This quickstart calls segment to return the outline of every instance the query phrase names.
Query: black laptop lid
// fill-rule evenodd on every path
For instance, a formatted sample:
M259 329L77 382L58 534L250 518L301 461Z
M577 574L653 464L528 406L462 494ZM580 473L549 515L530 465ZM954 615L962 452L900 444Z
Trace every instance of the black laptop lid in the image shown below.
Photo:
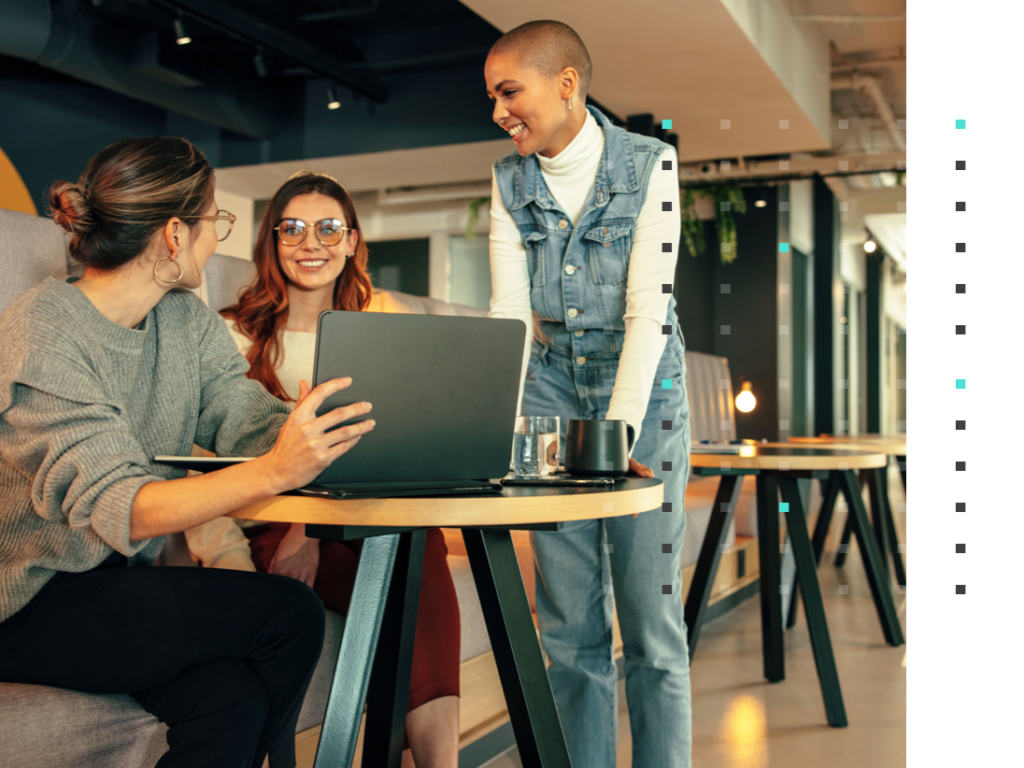
M481 479L503 477L508 473L526 331L521 320L336 311L327 311L320 315L313 386L333 378L351 376L352 386L328 399L317 413L364 400L374 404L371 413L347 423L373 418L377 427L317 478L316 483L402 482L424 480Z

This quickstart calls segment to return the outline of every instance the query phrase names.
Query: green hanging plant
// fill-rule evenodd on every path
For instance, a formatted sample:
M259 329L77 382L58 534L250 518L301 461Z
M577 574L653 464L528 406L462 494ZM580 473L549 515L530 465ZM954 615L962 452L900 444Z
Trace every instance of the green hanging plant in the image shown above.
M466 234L467 239L473 239L477 236L475 230L479 222L480 208L485 204L490 203L490 197L480 197L471 201L468 206L469 215L467 223Z
M716 229L720 246L722 262L728 264L737 258L737 233L734 215L746 213L746 202L741 189L734 186L717 186L703 188L696 190L689 188L683 190L681 202L682 224L682 237L693 257L706 251L706 243L704 235L704 222L696 213L697 194L709 199L714 206Z

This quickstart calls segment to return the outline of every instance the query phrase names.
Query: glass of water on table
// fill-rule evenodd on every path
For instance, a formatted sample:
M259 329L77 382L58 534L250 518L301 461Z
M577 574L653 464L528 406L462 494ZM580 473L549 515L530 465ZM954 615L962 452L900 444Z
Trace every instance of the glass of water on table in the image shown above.
M542 477L555 474L559 463L559 417L541 416L521 416L516 418L513 449L513 467L517 475L528 477Z

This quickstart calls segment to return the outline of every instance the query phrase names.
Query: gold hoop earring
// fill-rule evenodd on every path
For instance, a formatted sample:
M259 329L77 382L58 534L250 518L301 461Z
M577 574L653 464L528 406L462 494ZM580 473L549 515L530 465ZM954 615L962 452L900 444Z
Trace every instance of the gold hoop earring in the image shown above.
M181 264L171 257L163 257L154 264L154 274L157 279L166 284L173 284L179 282L182 278L184 274L184 270ZM164 279L159 273L159 264L165 261L170 261L177 266L179 270L179 274L175 279L171 280Z

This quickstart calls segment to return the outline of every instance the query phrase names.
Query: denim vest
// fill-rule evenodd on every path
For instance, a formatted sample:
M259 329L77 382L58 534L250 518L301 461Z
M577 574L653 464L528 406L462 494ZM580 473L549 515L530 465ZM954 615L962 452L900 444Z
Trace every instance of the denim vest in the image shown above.
M540 319L540 328L551 350L562 355L592 359L619 358L625 334L626 286L635 225L646 198L649 175L667 145L656 139L633 134L614 126L596 107L587 107L604 132L604 146L593 189L588 195L576 227L547 189L538 159L532 154L524 158L514 151L495 163L495 174L502 202L517 226L527 253L531 283L531 304ZM675 298L670 296L665 323L674 327L662 359L682 358L683 346L677 327Z

